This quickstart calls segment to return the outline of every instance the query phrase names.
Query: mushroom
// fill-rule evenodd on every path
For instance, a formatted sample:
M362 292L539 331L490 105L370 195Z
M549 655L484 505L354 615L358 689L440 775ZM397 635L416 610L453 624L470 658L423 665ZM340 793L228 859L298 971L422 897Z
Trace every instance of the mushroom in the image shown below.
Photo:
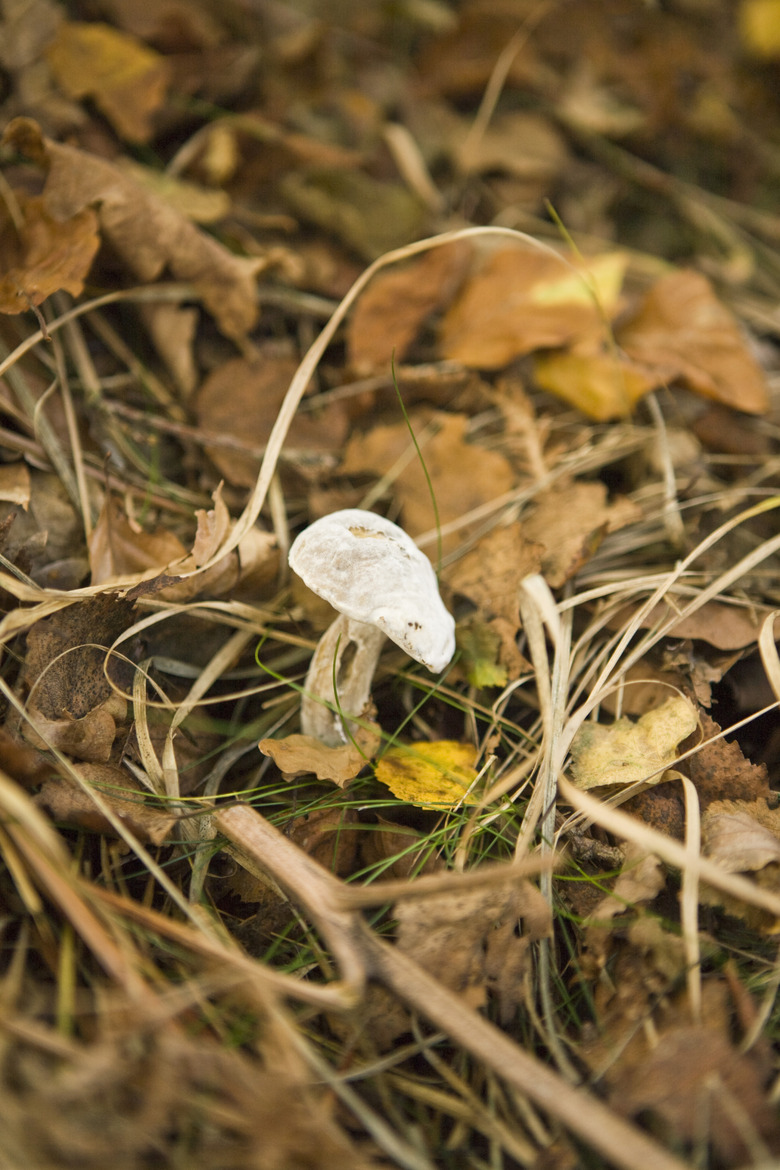
M289 564L311 590L331 604L339 613L316 647L306 679L301 710L301 730L333 746L347 742L347 733L334 706L354 717L360 717L368 705L374 672L385 635L434 673L442 672L455 652L454 620L441 600L433 567L408 534L392 521L362 509L344 509L317 520L297 536L289 552Z

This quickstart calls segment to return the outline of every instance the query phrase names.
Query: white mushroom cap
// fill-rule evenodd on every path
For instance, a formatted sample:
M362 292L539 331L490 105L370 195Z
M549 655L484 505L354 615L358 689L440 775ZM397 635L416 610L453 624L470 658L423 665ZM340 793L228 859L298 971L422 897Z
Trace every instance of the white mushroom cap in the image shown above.
M289 564L311 590L326 600L337 610L351 619L376 626L417 661L438 674L450 662L455 650L455 621L442 602L435 573L430 562L408 535L396 524L374 513L358 509L345 509L316 520L296 538L289 552Z

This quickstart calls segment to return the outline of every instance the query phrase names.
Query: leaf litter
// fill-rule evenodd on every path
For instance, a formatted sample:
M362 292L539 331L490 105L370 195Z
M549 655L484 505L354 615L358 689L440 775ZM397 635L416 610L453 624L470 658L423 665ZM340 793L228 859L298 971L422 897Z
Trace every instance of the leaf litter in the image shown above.
M0 178L0 565L3 717L0 751L4 1153L14 1164L134 1167L186 1155L192 1167L577 1165L576 1143L596 1166L742 1166L778 1156L776 1108L778 859L777 479L777 238L771 146L779 131L766 65L778 57L771 5L644 6L563 0L553 4L345 7L313 17L306 6L169 4L158 13L131 0L91 6L37 0L0 16L4 128ZM313 645L331 618L284 574L294 534L317 516L357 506L398 520L430 557L457 625L457 657L441 678L385 649L355 741L334 749L297 734L301 691Z

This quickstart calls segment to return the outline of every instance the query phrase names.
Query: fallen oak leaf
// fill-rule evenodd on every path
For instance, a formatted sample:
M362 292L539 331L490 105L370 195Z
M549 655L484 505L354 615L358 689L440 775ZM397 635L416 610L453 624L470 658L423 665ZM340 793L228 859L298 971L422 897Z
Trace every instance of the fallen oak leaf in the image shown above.
M168 269L174 278L190 283L226 337L240 338L254 327L258 316L255 277L266 265L266 259L235 256L220 243L197 228L163 200L147 191L114 164L71 146L57 143L45 137L36 121L21 116L8 124L1 140L48 170L42 199L47 213L57 222L65 222L87 208L96 208L101 232L138 280L152 282Z

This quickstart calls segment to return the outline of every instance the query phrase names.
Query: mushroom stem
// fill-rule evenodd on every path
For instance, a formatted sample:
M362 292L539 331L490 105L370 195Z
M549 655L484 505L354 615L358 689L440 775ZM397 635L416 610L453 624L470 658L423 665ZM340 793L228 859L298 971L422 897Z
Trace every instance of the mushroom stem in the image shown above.
M340 746L349 740L341 718L332 707L337 706L347 715L360 718L368 707L373 677L385 635L383 631L372 624L352 619L340 614L322 636L315 650L306 679L301 708L301 728L304 735L314 736L329 746ZM334 694L334 676L337 690ZM347 722L351 730L355 725Z

